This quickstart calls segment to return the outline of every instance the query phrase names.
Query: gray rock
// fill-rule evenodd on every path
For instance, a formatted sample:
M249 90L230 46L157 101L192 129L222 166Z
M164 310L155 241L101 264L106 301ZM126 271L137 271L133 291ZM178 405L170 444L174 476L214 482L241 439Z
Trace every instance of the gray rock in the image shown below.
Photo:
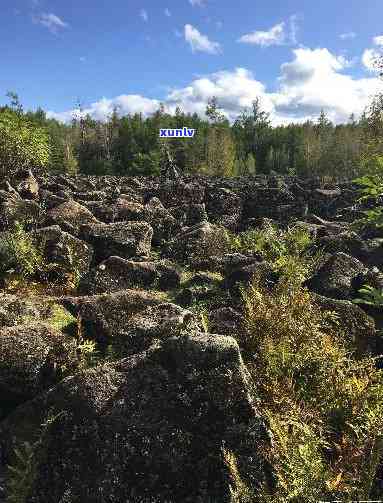
M72 228L77 236L81 226L81 225L88 224L98 223L97 219L93 215L89 209L83 206L74 200L70 200L59 205L47 212L45 223L48 225L58 225L65 230L68 228L68 223Z
M55 383L70 366L75 367L77 359L74 339L64 336L59 332L43 323L28 323L28 324L2 328L0 332L0 387L2 400L16 402L24 401L32 398Z
M230 337L205 334L188 337L173 337L153 346L149 350L111 365L101 366L67 379L38 399L20 408L1 426L1 435L6 453L14 438L25 439L26 433L22 423L29 419L28 439L39 437L39 424L44 422L44 411L51 410L54 419L47 423L40 443L35 452L35 473L26 502L39 503L46 501L64 501L88 503L154 502L201 503L211 501L233 503L242 484L257 492L262 484L267 481L269 468L261 453L261 446L269 440L268 431L255 405L250 377L243 363L236 341Z
M124 258L128 258L136 256L147 256L150 254L153 231L152 227L146 222L116 222L118 223L106 224L102 223L96 224L85 225L81 227L81 237L94 247L96 263L114 255Z
M39 195L39 185L31 170L28 170L27 175L17 186L17 190L23 199L37 199Z
M80 317L82 326L87 338L93 339L102 342L110 342L113 338L123 334L132 316L146 307L161 304L164 300L156 294L142 290L135 289L133 290L124 290L109 294L77 297L63 297L57 300L73 315Z
M43 228L33 232L32 234L43 251L45 258L48 264L58 264L62 272L68 271L77 273L81 278L88 271L93 257L93 250L91 246L83 241L66 232L62 231L57 224L52 226Z
M305 284L309 289L326 297L337 299L351 299L353 295L352 281L359 274L367 271L366 267L357 259L341 252L331 256Z
M334 313L338 316L334 323L334 327L340 338L348 343L361 355L368 353L375 355L379 354L377 348L381 349L380 337L376 333L374 320L369 316L357 305L347 300L338 300L332 299L319 295L314 294L313 297L314 303L319 306L322 310Z
M203 258L220 252L223 254L229 250L229 241L224 229L209 223L203 222L187 229L176 235L174 239L170 241L165 251L165 256L182 261L186 260L191 261Z

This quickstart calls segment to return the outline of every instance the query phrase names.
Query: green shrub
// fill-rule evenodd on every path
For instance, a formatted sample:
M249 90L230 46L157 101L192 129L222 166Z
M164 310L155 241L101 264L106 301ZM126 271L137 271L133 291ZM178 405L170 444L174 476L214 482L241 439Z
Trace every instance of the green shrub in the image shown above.
M340 326L335 329L333 323L334 313L323 312L313 303L309 292L289 282L281 281L271 294L255 283L244 292L245 323L243 331L238 336L245 360L257 384L257 391L260 398L260 408L268 419L274 440L268 455L276 474L277 486L275 491L265 488L262 496L264 501L281 503L286 501L303 502L314 502L320 499L368 499L372 490L373 481L379 459L382 454L383 425L381 419L383 411L383 372L376 369L374 358L367 357L357 360L353 357L353 347L347 345Z
M27 167L43 167L48 164L50 153L49 138L45 129L37 126L29 121L24 115L8 108L3 108L0 112L0 174L11 174L17 169Z
M13 269L24 278L33 277L43 270L44 264L43 255L36 246L32 238L23 228L20 224L16 223L15 228L5 232L0 237L0 273L4 273L8 270Z
M308 276L319 259L319 255L313 255L309 253L309 249L312 244L312 240L308 231L302 227L296 226L289 227L287 230L283 230L273 223L267 223L260 229L251 230L237 235L229 234L230 242L232 251L243 253L257 253L277 271L289 278L301 282Z
M383 175L367 175L354 180L360 187L360 195L359 202L371 201L377 203L380 196L383 197ZM377 228L383 227L383 207L376 207L363 211L364 217L353 222L353 227L357 230L363 229L367 225Z

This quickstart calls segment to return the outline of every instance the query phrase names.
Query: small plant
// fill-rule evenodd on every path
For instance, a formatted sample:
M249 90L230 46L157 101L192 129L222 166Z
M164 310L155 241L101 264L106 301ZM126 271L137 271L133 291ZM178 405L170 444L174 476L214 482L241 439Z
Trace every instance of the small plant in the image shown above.
M91 367L99 363L99 354L98 354L96 342L91 340L86 339L82 339L77 346L77 350L79 354L85 363L87 367Z
M319 257L310 254L309 249L312 244L312 240L307 230L298 226L291 227L286 230L279 229L277 225L268 222L263 228L252 230L236 235L230 235L231 250L242 253L257 253L274 268L274 270L291 279L302 282L307 278L314 267Z
M353 302L359 304L363 304L378 307L383 307L383 290L379 290L369 285L365 285L358 291L361 296L361 298L354 299Z
M8 270L13 269L24 278L29 278L35 276L44 269L44 262L43 255L36 246L32 238L23 228L21 224L16 223L14 229L3 233L0 239L0 272L4 273Z
M353 181L361 187L358 202L362 203L367 201L371 201L378 203L380 197L383 197L383 180L381 175L366 175ZM383 227L383 207L380 206L363 211L364 217L355 221L353 227L358 230L368 225L377 228Z
M8 478L6 503L25 503L27 499L31 486L35 476L35 469L34 454L36 445L28 442L23 442L19 448L14 448L15 461L13 466L8 466L9 473Z

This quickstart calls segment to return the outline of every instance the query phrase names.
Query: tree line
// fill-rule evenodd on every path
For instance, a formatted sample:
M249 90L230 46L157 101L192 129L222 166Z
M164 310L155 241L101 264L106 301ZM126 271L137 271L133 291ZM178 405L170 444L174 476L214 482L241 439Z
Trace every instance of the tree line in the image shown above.
M4 174L15 168L30 167L43 168L55 173L131 176L144 175L159 175L163 148L165 142L179 170L184 173L199 173L216 176L237 176L259 174L287 174L301 177L318 176L323 178L350 179L360 174L361 170L374 170L382 157L383 109L383 95L376 96L364 114L357 121L352 114L346 124L334 125L323 110L315 121L273 127L269 114L265 112L259 99L254 101L251 108L243 110L233 123L229 122L220 108L216 98L212 97L207 105L205 118L185 112L178 107L173 115L166 112L163 104L152 116L146 117L139 113L122 115L116 109L105 121L95 120L90 115L84 116L80 107L69 125L48 117L42 109L25 112L16 94L8 92L9 104L0 108L0 169ZM193 138L160 138L159 133L160 128L179 128L183 127L195 129L196 133Z

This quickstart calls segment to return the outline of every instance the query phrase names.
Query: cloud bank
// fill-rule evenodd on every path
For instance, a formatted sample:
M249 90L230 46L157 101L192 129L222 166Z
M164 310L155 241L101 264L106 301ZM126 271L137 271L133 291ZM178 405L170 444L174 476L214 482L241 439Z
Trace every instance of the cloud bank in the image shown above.
M342 56L337 56L325 48L312 49L306 48L297 48L292 51L292 60L281 65L276 90L271 93L250 69L238 68L216 72L193 80L185 87L172 89L162 101L167 111L173 113L178 105L186 112L197 113L203 117L208 99L216 95L219 104L228 118L232 121L245 107L251 107L252 102L259 97L265 110L269 111L274 124L287 124L291 122L301 122L318 117L323 108L335 123L346 122L351 113L360 115L373 97L383 87L380 79L376 75L360 78L355 78L345 73L350 63ZM160 100L137 95L126 94L110 99L104 98L92 104L84 111L96 119L106 119L116 106L121 114L140 112L148 116L158 109ZM62 113L49 112L48 116L64 121L69 121L74 111L67 111Z

